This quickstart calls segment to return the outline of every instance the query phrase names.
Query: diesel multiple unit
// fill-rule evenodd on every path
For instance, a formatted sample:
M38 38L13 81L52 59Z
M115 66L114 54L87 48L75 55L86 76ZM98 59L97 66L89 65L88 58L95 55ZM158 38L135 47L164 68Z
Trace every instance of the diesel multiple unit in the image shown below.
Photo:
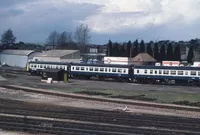
M32 73L41 73L43 69L49 68L52 69L62 69L69 73L69 77L74 78L88 79L95 78L102 80L108 79L110 78L115 80L119 80L131 82L146 83L163 83L171 81L173 81L177 83L196 85L200 85L200 68L198 67L184 67L156 66L147 66L125 65L121 65L99 64L92 64L72 63L50 62L35 61L31 61L28 65L28 71Z

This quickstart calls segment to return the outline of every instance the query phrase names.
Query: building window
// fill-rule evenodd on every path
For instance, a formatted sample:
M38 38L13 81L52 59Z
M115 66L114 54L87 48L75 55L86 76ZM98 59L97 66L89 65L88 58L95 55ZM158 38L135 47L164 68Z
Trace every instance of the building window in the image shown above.
M196 71L191 71L191 75L196 76Z

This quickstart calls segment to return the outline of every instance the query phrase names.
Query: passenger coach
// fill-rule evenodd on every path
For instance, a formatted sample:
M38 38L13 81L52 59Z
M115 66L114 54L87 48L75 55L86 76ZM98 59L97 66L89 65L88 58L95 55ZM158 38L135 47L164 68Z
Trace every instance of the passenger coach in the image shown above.
M135 66L134 69L134 78L139 82L151 83L155 83L158 81L164 82L168 81L173 80L177 83L190 83L199 84L200 82L200 68L196 67L178 67L160 66Z
M31 73L35 73L40 74L40 72L44 69L49 69L47 68L52 69L62 69L66 71L68 71L70 66L70 64L68 63L56 62L52 62L36 61L30 61L28 65L27 66L27 70Z
M118 65L100 64L82 64L79 63L75 64L71 64L70 74L75 78L84 78L88 79L92 77L96 77L100 79L101 80L108 78L113 78L117 80L126 80L124 81L132 80L133 76L133 66L131 65Z

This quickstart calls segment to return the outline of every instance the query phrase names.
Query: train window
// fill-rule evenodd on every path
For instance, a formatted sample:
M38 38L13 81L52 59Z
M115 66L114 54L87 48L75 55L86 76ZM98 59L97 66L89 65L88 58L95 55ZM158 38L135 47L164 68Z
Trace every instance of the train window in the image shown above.
M153 70L150 70L150 74L153 74Z
M80 70L80 67L76 67L76 70Z
M154 73L157 74L157 70L155 70Z
M178 75L183 75L183 71L178 71Z
M105 72L107 72L107 68L105 68Z
M112 72L116 72L116 69L114 68L113 67Z
M139 70L137 70L137 73L139 73Z
M100 71L103 72L104 70L104 68L100 68Z
M36 68L36 65L33 66Z
M145 70L144 73L147 74L147 70Z
M90 68L86 67L86 71L88 71L88 69Z
M126 73L126 69L125 68L123 72Z
M162 70L159 70L159 74L162 74Z
M196 76L196 71L191 71L191 75L192 75Z
M122 69L118 69L118 73L122 73Z
M92 71L93 71L93 67L90 67L89 70Z
M108 69L108 72L111 72L111 69Z
M95 71L98 71L98 68L95 68Z
M75 70L75 67L73 65L72 70Z
M185 75L188 75L188 71L185 71Z
M169 70L164 70L163 74L169 74Z
M198 72L198 76L200 76L200 72Z
M84 70L84 67L81 67L81 70Z
M171 71L170 72L171 75L176 75L176 71L173 70Z

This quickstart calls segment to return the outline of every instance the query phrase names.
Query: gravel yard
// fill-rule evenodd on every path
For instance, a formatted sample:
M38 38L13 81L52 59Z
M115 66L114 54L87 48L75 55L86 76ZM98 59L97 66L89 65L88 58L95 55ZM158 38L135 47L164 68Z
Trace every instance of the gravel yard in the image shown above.
M65 106L70 106L84 108L98 109L109 110L119 110L126 109L127 112L134 113L154 114L163 115L167 115L178 116L200 118L200 113L198 112L189 111L185 111L169 109L163 109L150 107L138 106L132 105L128 105L127 108L126 108L126 105L121 105L121 104L105 102L93 101L88 100L78 99L63 97L53 96L41 94L35 94L22 91L17 91L9 89L1 88L0 89L0 98L7 98L17 100L25 101L30 102L41 103L45 103L58 105Z

